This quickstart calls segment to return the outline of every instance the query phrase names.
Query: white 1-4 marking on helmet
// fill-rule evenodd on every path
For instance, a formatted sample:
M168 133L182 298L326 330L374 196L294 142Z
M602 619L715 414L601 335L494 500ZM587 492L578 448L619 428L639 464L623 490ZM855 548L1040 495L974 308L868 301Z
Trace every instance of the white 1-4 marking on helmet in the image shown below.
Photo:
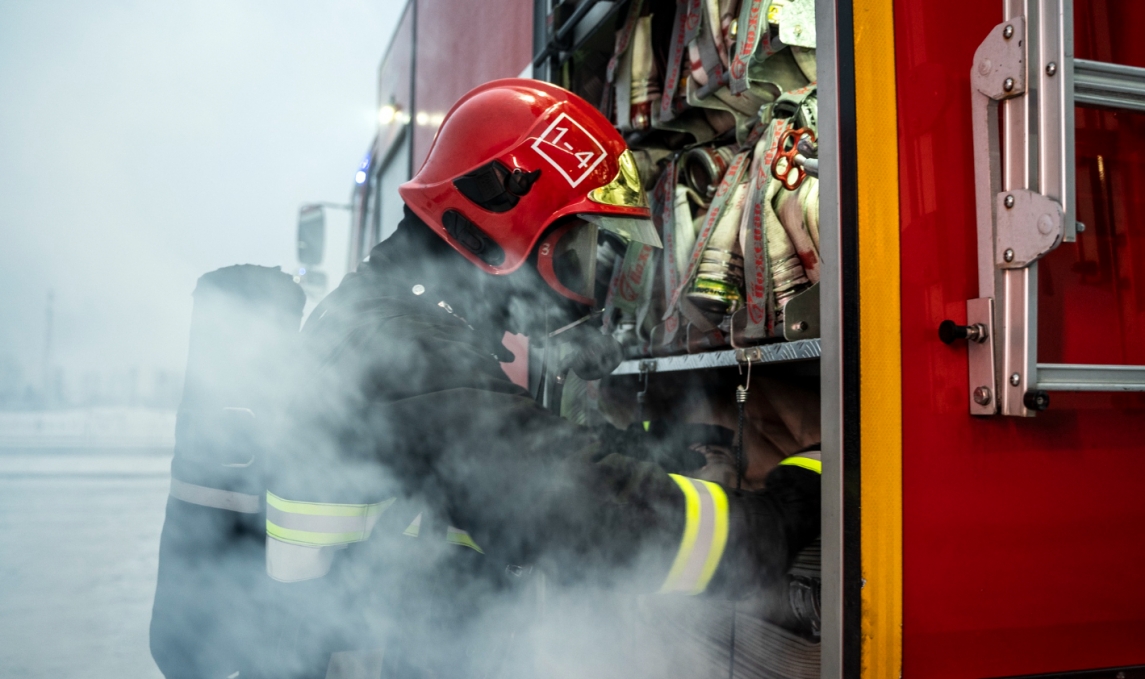
M603 145L579 123L565 113L561 113L549 126L540 137L535 140L531 147L566 179L572 187L578 186L607 156ZM582 173L574 179L576 172Z

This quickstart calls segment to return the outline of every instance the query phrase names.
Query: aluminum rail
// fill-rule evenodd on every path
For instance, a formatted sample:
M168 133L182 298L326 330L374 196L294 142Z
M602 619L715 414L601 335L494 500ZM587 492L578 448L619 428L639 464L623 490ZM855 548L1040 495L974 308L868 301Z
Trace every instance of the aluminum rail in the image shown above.
M789 342L780 342L741 349L715 351L686 355L626 360L611 375L629 375L653 372L668 372L722 368L749 364L782 363L798 361L815 360L820 357L820 340L818 338Z
M1080 59L1074 59L1074 99L1076 104L1145 112L1145 68Z
M601 0L582 0L573 13L556 31L539 54L535 56L532 63L535 68L540 66L543 62L555 53L563 50L562 46L584 18Z
M1145 391L1145 366L1078 364L1037 364L1037 388L1046 391L1059 391L1130 392Z

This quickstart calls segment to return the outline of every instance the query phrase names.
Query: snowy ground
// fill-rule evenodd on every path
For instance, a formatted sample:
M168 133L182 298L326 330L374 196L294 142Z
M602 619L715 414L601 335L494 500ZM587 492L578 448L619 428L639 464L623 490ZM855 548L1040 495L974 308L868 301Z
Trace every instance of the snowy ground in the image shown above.
M0 413L0 677L111 679L125 677L148 679L161 677L148 651L148 627L156 574L159 538L168 488L174 414L118 411L109 413L78 411L67 414Z

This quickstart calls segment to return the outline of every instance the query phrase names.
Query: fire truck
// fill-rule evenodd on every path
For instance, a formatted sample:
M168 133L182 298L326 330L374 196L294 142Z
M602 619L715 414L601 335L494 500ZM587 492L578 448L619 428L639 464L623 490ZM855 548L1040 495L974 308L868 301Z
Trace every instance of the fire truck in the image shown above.
M749 457L786 453L812 439L823 451L822 539L807 572L791 574L790 606L813 624L801 630L732 608L710 611L708 629L686 630L663 650L689 676L869 678L1145 677L1145 230L1137 208L1145 192L1145 3L1122 0L409 0L378 71L378 132L355 176L350 270L395 229L403 211L396 188L421 166L446 111L468 89L492 79L521 76L555 82L599 105L625 135L637 158L665 249L650 253L622 243L607 264L610 299L605 326L625 343L628 359L600 385L546 379L533 347L516 374L545 404L581 421L629 422L674 416L733 423L741 410L740 436Z

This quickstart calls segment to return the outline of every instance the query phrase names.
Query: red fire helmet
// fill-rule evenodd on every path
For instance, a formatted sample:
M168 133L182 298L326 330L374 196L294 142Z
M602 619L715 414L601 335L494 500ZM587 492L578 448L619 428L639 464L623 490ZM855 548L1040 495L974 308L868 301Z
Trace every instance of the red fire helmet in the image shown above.
M413 179L398 188L402 199L423 221L475 265L492 274L507 274L518 269L550 226L564 217L582 215L585 220L636 241L658 243L635 162L622 137L592 105L569 91L541 81L515 78L488 82L464 95L445 116L424 164ZM584 295L573 295L545 276L562 294L575 299Z

